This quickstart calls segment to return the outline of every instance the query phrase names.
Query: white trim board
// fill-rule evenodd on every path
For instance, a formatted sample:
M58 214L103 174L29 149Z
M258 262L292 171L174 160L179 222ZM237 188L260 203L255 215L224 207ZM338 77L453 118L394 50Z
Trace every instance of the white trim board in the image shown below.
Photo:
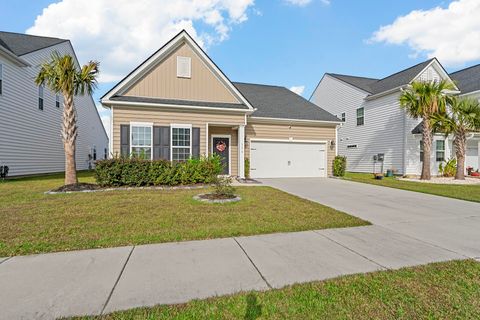
M229 147L228 145L229 151L229 168L228 175L231 175L232 166L231 162L232 162L231 156L232 140L232 136L229 134L213 134L210 136L211 152L212 156L214 154L213 149L214 145L213 144L213 139L216 138L228 138L229 140Z

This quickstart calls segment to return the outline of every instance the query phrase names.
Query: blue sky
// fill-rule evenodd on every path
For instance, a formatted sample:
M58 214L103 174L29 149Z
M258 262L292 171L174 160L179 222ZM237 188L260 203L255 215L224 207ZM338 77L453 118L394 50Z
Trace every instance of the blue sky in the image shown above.
M37 0L33 1L19 0L14 1L0 0L1 13L0 30L18 32L25 32L70 38L81 60L99 59L106 75L94 96L96 100L115 84L115 79L125 74L143 60L179 29L185 27L203 44L209 55L231 80L236 81L305 87L302 95L308 98L325 71L373 77L383 77L438 54L440 60L448 70L454 70L480 62L480 47L468 47L468 52L464 53L462 48L468 40L462 38L466 28L473 28L466 22L479 20L478 5L472 10L472 0L446 1L422 0L385 1L381 0L350 1L332 0L289 0L265 1L237 0L237 7L229 7L228 1L218 0L219 4L211 8L201 7L202 13L199 18L195 11L189 15L181 12L191 7L187 0L176 1L170 0L171 8L162 16L161 7L143 12L139 9L140 18L131 17L132 21L121 27L125 17L118 14L118 31L127 30L109 38L106 34L115 33L115 26L108 25L109 13L126 1L95 0L106 3L93 9L99 12L90 22L90 16L70 18L64 21L66 14L75 15L75 6L85 1L67 0L59 1ZM447 31L444 38L433 32L426 32L424 37L419 37L420 31L458 21L467 21ZM119 54L115 56L106 56L107 46L102 47L99 43L108 43L110 47L123 42L130 44L119 49L128 59ZM472 35L473 39L480 34L479 22L474 22L476 34ZM137 23L143 23L141 31L130 31ZM54 2L60 2L60 6L44 9ZM152 16L151 23L145 18L145 14ZM144 43L140 49L136 43ZM462 54L452 54L456 50Z

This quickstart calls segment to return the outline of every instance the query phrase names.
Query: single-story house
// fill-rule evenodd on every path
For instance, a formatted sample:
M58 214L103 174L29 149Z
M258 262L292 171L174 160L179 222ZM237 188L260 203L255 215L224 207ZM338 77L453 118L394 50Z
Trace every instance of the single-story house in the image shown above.
M133 153L140 154L149 159L165 159L173 161L183 161L191 157L213 154L219 154L224 164L224 174L245 178L245 158L250 159L250 175L254 178L287 177L327 177L332 170L332 161L336 153L336 130L341 121L328 112L289 90L279 86L232 82L208 56L186 31L181 31L104 95L101 99L102 105L111 110L111 149L116 156L128 156Z

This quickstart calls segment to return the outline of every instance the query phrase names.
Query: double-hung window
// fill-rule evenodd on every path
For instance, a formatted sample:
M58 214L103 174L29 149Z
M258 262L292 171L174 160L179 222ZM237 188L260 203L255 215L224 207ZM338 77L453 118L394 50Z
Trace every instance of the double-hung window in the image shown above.
M152 149L152 137L153 125L147 124L135 123L137 124L131 124L131 154L137 157L145 159L152 159L153 154Z
M0 62L0 97L3 93L3 66Z
M44 85L40 85L38 88L38 108L39 110L43 110L44 108Z
M424 145L423 140L420 140L420 161L423 162L424 158Z
M58 92L55 97L55 104L56 108L60 108L60 95Z
M445 160L445 140L436 140L436 160L437 162L441 162Z
M356 109L357 125L358 126L364 125L364 107L363 107Z
M185 161L191 158L192 149L191 140L192 129L191 125L171 125L171 161Z
M344 112L342 113L341 114L341 121L344 122L345 122L346 118L346 113Z

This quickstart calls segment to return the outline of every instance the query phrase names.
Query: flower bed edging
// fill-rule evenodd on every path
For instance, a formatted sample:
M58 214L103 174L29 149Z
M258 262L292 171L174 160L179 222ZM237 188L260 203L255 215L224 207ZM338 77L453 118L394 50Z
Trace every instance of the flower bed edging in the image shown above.
M220 203L218 204L226 203L237 202L241 200L241 197L237 196L233 198L229 199L205 199L200 197L207 194L200 194L195 196L194 195L193 199L201 202L212 203Z

